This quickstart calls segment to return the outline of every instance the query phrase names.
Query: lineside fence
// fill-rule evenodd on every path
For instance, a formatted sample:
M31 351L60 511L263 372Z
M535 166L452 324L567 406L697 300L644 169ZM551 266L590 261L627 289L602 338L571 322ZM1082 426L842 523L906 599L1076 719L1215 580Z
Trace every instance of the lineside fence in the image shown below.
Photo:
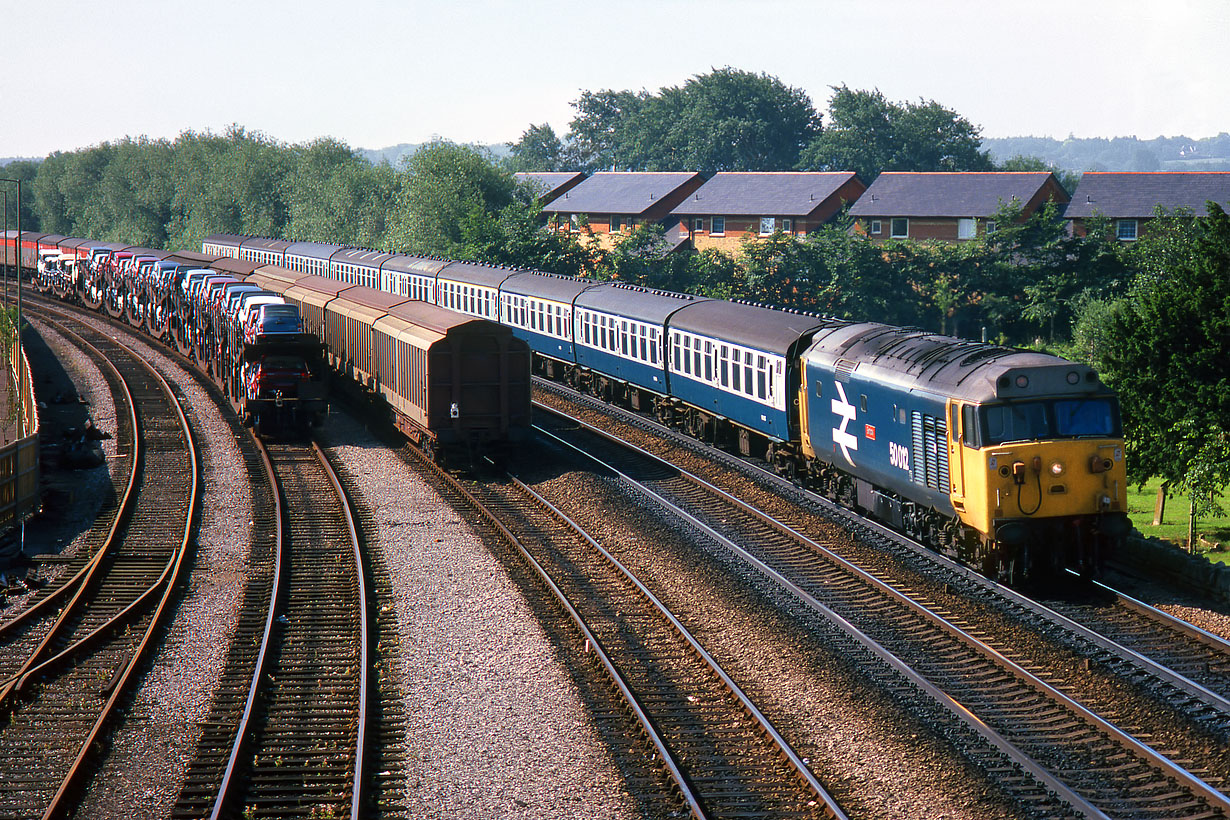
M0 442L0 533L12 527L37 510L40 502L40 458L38 410L28 361L16 333L11 333L11 321L5 316L0 318L0 324L5 324L4 370L0 383L4 383L4 397L0 401L0 410L5 414L0 423L4 433Z

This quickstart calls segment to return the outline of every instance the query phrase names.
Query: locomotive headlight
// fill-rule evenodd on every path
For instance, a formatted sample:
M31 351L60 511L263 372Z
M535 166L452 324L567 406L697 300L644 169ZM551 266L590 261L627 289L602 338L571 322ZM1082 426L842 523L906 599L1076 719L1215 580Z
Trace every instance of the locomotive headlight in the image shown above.
M1057 477L1062 475L1065 471L1065 467L1063 463L1059 461L1055 461L1050 464L1050 471L1052 475Z

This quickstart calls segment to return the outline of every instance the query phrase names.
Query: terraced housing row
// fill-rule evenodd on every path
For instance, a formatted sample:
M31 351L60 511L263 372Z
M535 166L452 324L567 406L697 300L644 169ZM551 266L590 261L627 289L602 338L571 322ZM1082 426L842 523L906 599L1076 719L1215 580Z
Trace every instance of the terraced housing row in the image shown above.
M778 232L799 237L831 221L847 204L857 230L878 243L892 238L962 242L996 230L994 218L1004 204L1018 202L1024 219L1050 201L1061 206L1073 232L1083 235L1089 218L1108 218L1117 239L1130 242L1141 236L1158 205L1169 211L1184 208L1203 216L1207 200L1230 206L1230 172L1085 172L1071 197L1051 172L883 172L868 186L852 172L721 172L708 179L696 172L601 172L589 176L579 173L522 173L515 176L536 186L548 221L560 231L591 231L604 245L638 225L657 224L664 226L673 249L713 247L732 253L746 237L766 237Z

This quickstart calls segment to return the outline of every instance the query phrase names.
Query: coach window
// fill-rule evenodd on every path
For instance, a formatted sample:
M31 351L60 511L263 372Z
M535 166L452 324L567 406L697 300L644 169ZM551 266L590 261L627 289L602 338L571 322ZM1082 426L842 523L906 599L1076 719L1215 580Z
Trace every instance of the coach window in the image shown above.
M621 321L619 327L619 352L625 357L629 356L628 321Z
M729 387L729 347L725 345L720 346L719 365L720 383L723 388Z
M757 394L759 399L764 400L767 398L767 363L765 357L757 356Z

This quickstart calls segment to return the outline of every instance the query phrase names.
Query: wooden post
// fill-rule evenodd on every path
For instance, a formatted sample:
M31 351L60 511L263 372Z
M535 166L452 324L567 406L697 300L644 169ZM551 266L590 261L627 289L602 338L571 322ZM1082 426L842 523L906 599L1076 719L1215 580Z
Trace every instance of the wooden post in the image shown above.
M1196 553L1195 529L1196 519L1196 508L1194 494L1191 498L1190 507L1188 535L1188 551L1192 554Z
M1164 482L1159 486L1155 506L1155 512L1152 524L1155 526L1161 525L1163 521L1168 490L1168 482Z

